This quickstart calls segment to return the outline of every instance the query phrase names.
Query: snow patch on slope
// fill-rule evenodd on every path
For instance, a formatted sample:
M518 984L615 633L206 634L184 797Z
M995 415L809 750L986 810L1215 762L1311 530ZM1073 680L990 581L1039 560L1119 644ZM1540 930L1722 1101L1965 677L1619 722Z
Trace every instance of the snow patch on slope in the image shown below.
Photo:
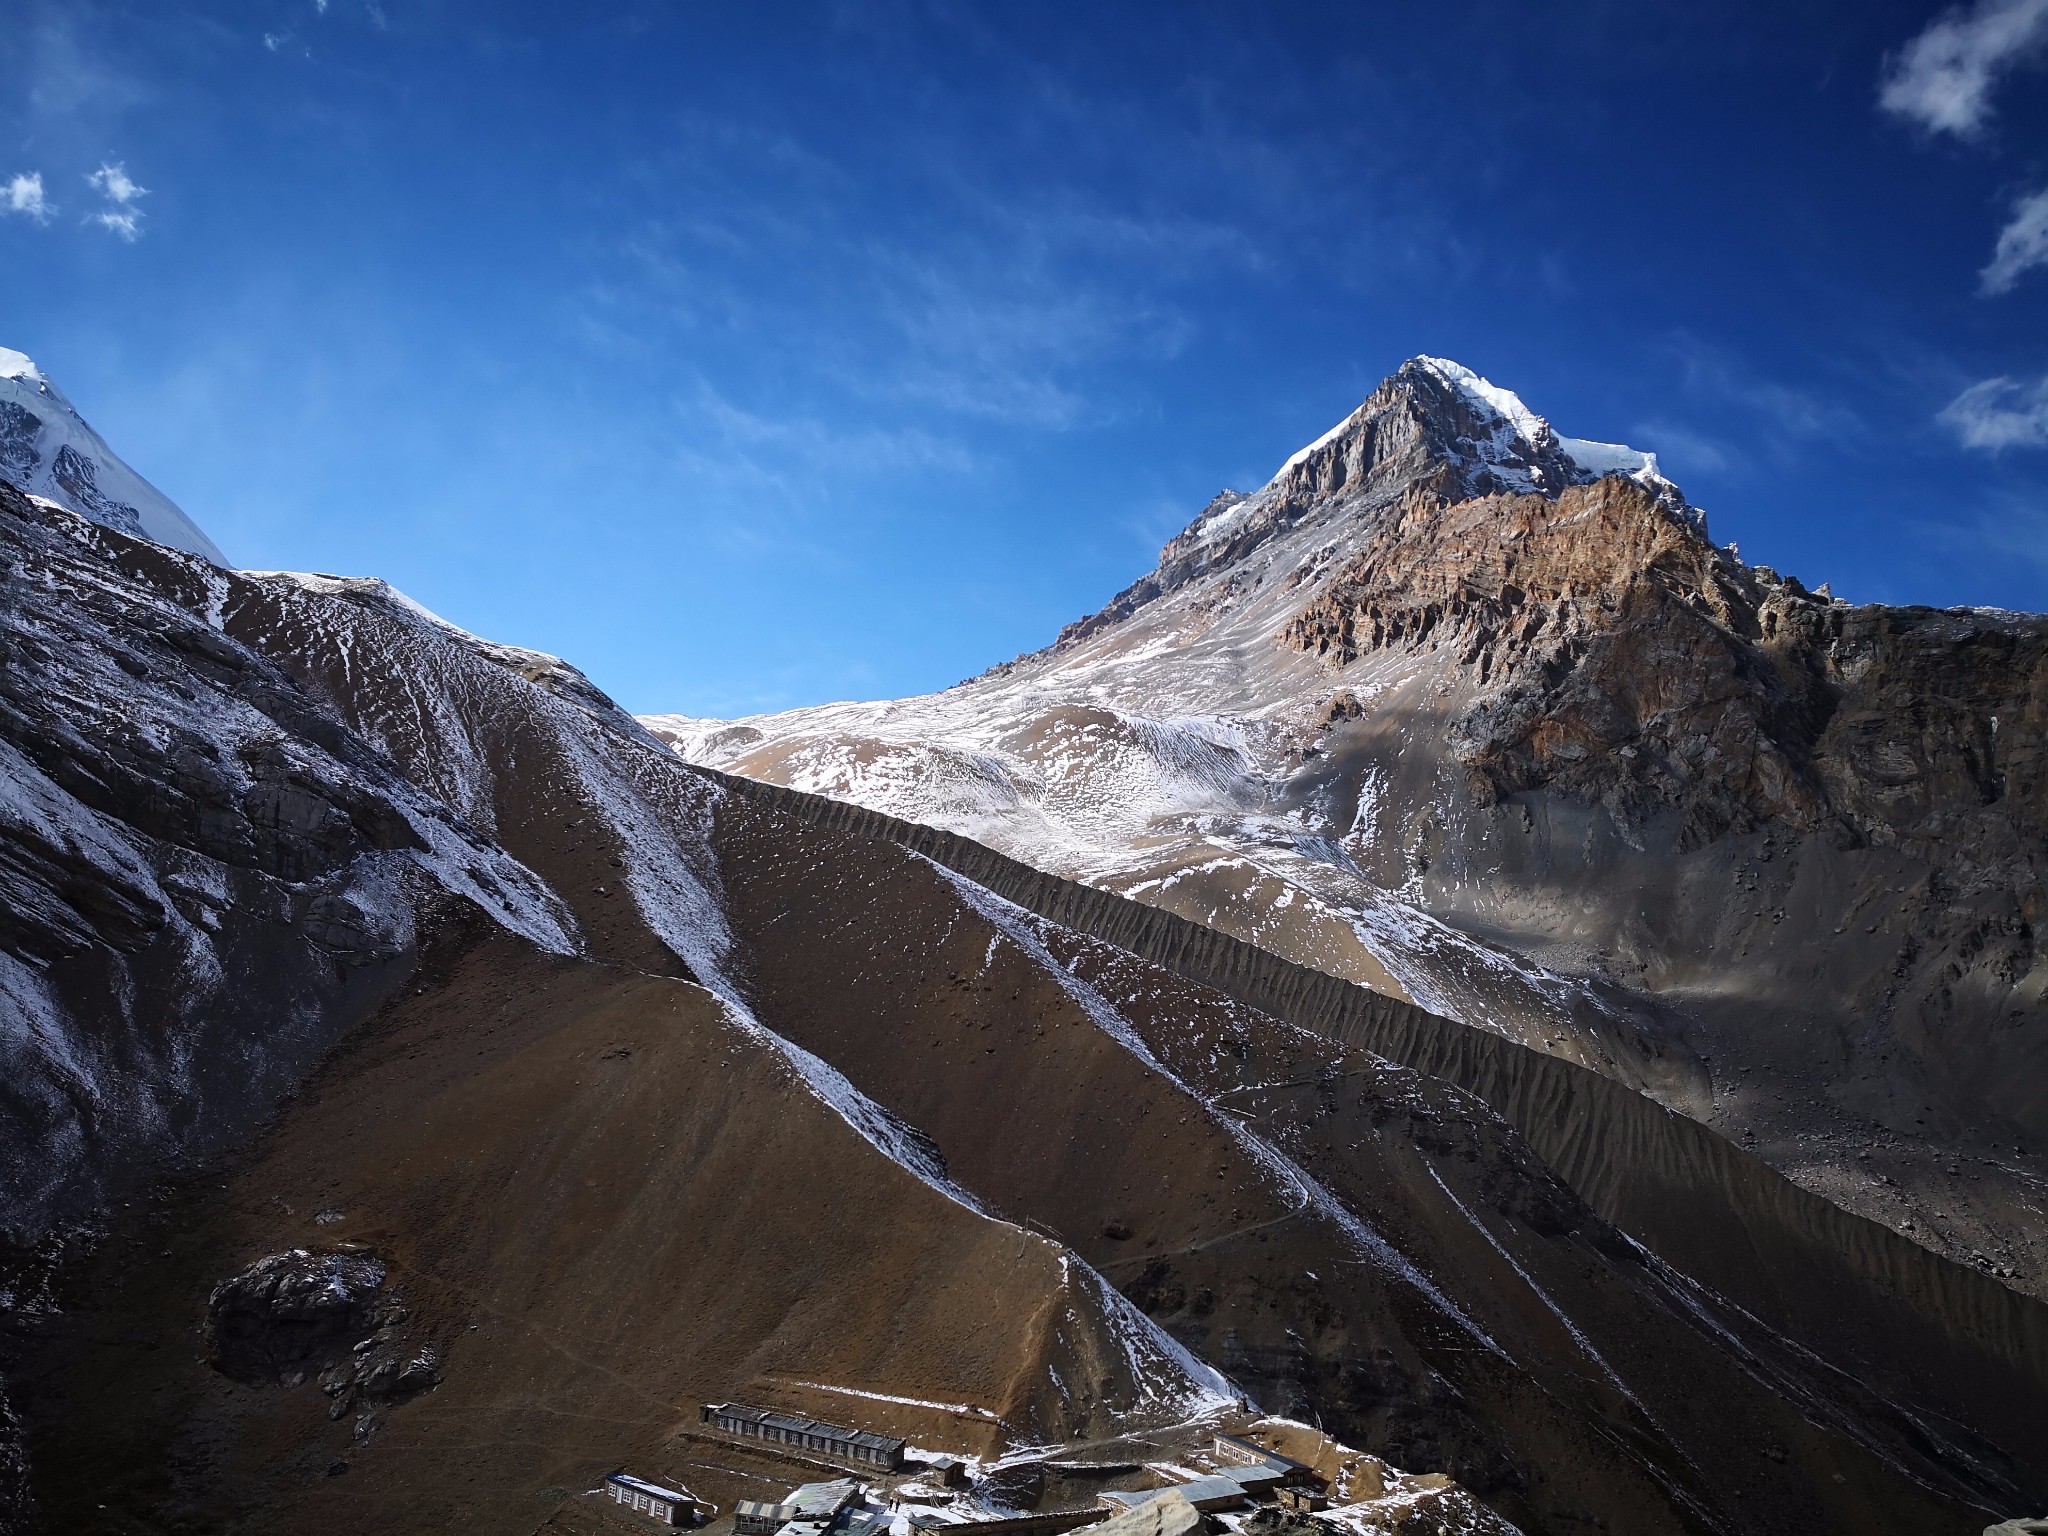
M1134 1413L1164 1412L1183 1421L1227 1414L1249 1404L1249 1400L1227 1377L1189 1351L1077 1255L1062 1254L1069 1284L1076 1284L1108 1328L1141 1395Z

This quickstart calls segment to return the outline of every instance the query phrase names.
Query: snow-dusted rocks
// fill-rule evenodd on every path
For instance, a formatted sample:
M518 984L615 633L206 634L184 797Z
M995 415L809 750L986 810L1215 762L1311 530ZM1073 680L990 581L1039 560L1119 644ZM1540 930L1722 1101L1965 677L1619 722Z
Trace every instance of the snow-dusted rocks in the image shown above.
M221 567L229 564L219 548L180 508L121 460L81 416L61 391L23 353L0 347L0 476L32 495L43 497L105 526L195 555Z
M1561 437L1513 392L1497 386L1462 365L1447 359L1420 357L1413 362L1459 394L1483 430L1463 437L1456 447L1473 474L1469 489L1481 493L1499 490L1556 496L1567 485L1585 485L1605 476L1618 475L1634 480L1664 504L1687 511L1704 531L1704 519L1686 504L1681 491L1659 471L1656 455L1622 445Z
M379 1325L387 1268L370 1253L352 1249L320 1252L297 1249L264 1257L216 1286L208 1300L203 1338L209 1364L227 1376L255 1384L299 1380L338 1362Z
M282 670L217 627L240 577L0 486L0 651L0 1226L30 1243L53 1224L78 1220L119 1190L211 1152L261 1118L400 972L426 910L462 903L555 953L578 947L574 919L550 890L308 697Z

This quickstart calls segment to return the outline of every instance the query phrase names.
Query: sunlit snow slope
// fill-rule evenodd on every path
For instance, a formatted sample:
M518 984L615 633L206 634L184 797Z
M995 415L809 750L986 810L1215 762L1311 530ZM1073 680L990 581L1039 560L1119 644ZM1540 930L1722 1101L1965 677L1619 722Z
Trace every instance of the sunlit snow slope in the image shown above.
M0 475L31 495L43 497L104 525L196 555L223 567L229 562L212 540L173 502L120 459L81 416L61 391L22 353L0 347Z

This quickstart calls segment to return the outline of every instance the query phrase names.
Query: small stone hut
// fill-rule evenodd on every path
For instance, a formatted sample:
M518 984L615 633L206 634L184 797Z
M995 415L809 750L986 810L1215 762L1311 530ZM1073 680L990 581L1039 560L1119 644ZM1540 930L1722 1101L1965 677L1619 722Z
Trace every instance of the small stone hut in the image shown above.
M694 1496L623 1473L614 1473L605 1478L605 1491L614 1502L668 1526L680 1526L692 1520L697 1512Z

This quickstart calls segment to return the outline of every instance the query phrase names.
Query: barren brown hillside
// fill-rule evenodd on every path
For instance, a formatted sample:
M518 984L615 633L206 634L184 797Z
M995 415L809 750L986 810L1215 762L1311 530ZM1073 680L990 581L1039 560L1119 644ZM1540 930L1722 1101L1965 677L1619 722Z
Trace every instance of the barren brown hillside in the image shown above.
M530 1526L620 1464L660 1468L701 1401L741 1392L801 1400L792 1379L846 1384L975 1408L968 1415L842 1398L832 1410L962 1451L1168 1422L1182 1411L1169 1370L1139 1382L1129 1342L1102 1315L1103 1299L1047 1238L970 1211L879 1154L807 1090L786 1059L692 984L547 956L481 933L429 957L410 995L353 1038L230 1181L173 1193L134 1242L90 1272L16 1384L32 1437L45 1525L59 1530L427 1530ZM409 1401L332 1417L318 1383L245 1385L220 1376L188 1345L214 1283L267 1252L355 1245L387 1264L409 1338L439 1355L441 1385ZM674 1470L720 1503L749 1492L739 1479ZM1062 1399L1054 1379L1088 1383L1086 1402Z

